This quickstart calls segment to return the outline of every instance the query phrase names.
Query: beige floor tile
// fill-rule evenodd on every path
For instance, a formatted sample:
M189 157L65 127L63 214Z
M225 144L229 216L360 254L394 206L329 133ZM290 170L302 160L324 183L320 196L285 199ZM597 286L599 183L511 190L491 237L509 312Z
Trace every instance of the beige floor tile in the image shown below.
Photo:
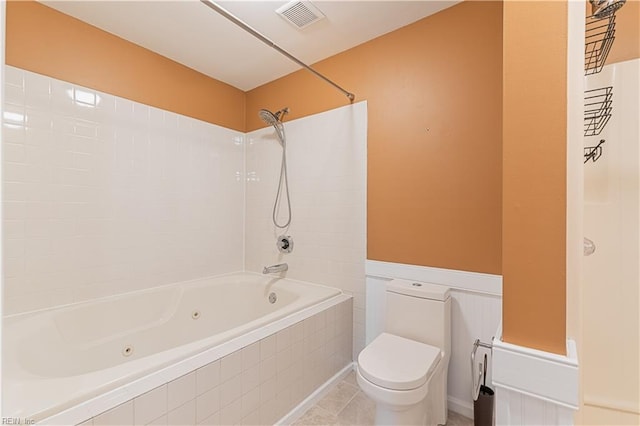
M292 426L308 426L319 425L334 426L338 425L345 426L370 426L375 424L375 403L360 391L355 381L355 374L352 372L341 382L336 385L322 400L312 407L299 419ZM449 410L447 426L473 426L473 420Z
M318 402L318 406L328 411L332 414L337 415L350 401L359 390L354 386L344 382L340 382L337 386L332 389L327 395Z
M292 426L304 426L325 425L330 426L337 424L337 417L333 414L322 408L316 405L312 407L299 419Z
M466 417L462 415L452 411L448 412L447 426L473 426L473 420Z
M338 425L363 425L370 426L375 424L375 403L367 397L362 392L358 392L356 395L338 415Z
M351 371L343 380L343 381L352 385L356 387L358 387L355 371Z

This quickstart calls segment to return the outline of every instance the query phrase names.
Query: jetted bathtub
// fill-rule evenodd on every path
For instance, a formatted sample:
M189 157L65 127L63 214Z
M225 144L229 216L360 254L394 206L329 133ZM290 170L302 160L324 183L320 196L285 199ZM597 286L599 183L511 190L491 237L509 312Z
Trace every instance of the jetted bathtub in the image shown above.
M39 421L90 399L117 389L138 379L165 371L163 380L175 379L166 372L168 366L190 363L187 370L200 367L196 356L265 328L255 340L278 330L270 326L279 320L303 313L329 299L344 298L339 289L287 279L248 273L236 273L227 275L195 280L48 310L10 316L4 318L3 375L4 416ZM207 357L209 361L225 352Z

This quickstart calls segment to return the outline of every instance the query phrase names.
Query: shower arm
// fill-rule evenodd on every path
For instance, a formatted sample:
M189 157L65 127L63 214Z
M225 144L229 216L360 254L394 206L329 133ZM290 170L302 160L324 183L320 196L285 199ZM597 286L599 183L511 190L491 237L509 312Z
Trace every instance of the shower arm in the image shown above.
M330 84L347 96L352 103L355 98L354 94L347 91L337 84L301 61L277 45L269 39L257 31L211 0L201 0L201 2L235 24L277 51L286 57L309 71L326 82Z

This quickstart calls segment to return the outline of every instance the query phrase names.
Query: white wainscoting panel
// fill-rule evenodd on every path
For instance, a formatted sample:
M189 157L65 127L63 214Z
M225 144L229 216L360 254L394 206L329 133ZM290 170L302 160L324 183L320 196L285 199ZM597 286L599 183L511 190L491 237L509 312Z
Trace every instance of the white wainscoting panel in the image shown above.
M573 425L573 420L574 410L512 390L500 387L496 387L495 402L496 400L495 424L508 426L515 425L533 425L537 426L558 425Z
M492 383L496 392L496 425L574 425L573 417L579 403L579 375L577 353L575 342L567 339L567 355L563 356L507 343L501 340L501 326L496 332L497 337L493 341L493 372Z
M384 262L367 260L366 302L366 343L370 342L384 330L386 292L386 283L395 278L445 285L451 288L452 305L451 316L452 350L449 368L448 387L449 409L469 417L473 417L473 406L470 356L475 339L490 342L500 321L502 297L502 277L494 275ZM485 353L489 354L484 348L479 348L477 357L480 361ZM491 384L491 361L487 374L487 385Z

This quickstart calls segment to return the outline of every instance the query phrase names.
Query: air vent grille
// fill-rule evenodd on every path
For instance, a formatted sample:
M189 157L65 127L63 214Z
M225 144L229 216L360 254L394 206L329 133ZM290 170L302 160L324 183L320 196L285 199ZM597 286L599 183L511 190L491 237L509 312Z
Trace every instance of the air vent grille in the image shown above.
M309 1L295 1L295 0L288 3L276 10L277 13L294 26L299 29L303 29L316 22L323 19L326 16Z

